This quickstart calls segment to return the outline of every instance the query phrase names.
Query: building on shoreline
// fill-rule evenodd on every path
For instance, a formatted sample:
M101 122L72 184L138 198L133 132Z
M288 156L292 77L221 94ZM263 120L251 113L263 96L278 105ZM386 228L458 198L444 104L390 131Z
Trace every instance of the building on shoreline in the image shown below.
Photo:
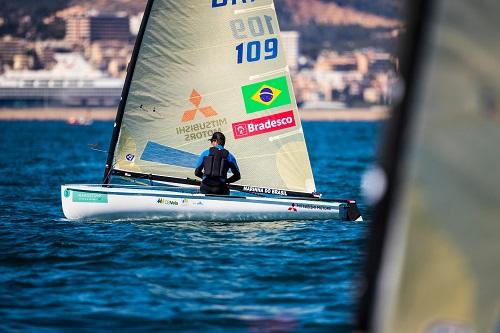
M297 71L299 66L300 48L300 35L298 31L282 31L281 36L286 57L289 68L293 71Z
M0 78L0 107L46 107L50 106L79 107L114 107L118 105L123 85L123 80L108 77L94 68L78 53L56 53L54 57L57 63L51 70L27 70L19 71L7 70Z
M29 61L27 58L29 57L28 52L28 45L29 43L24 40L10 37L11 36L5 36L0 39L0 73L4 72L4 68L15 68L19 69L19 63L23 61ZM28 64L25 65L28 67Z
M126 16L110 15L101 14L97 15L91 15L75 16L67 18L66 23L66 36L65 38L68 43L77 45L81 44L92 43L98 41L119 40L129 42L131 37L129 18Z
M364 49L359 51L340 53L329 51L322 52L311 66L303 68L292 77L298 101L302 107L315 109L320 108L330 108L334 106L341 108L369 107L378 105L387 106L392 102L392 87L397 79L397 59L390 54L372 49Z

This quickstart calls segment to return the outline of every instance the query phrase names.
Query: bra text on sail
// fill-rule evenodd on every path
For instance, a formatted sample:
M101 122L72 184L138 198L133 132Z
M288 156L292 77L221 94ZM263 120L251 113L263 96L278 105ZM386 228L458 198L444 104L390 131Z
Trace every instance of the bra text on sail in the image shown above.
M255 2L255 0L212 0L212 8L223 7L229 5L236 5L240 3L244 4L251 3Z

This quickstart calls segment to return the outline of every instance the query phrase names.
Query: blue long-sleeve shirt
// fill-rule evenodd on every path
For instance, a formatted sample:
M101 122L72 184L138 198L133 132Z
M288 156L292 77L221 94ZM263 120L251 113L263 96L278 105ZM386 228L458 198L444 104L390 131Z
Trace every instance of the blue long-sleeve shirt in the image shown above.
M220 179L222 183L232 183L238 181L241 177L238 165L235 157L228 151L227 161L229 165L229 169L234 174L228 179L221 177ZM203 169L204 158L209 156L210 150L211 149L207 149L200 155L197 161L195 168L195 175L205 180L205 176L202 171ZM221 151L224 147L220 145L216 145L218 146L214 147Z

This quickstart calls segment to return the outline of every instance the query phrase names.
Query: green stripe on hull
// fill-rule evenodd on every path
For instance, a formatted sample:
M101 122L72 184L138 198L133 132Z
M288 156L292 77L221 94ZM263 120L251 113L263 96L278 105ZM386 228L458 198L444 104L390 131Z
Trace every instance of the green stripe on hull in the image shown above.
M83 192L77 191L73 191L72 201L74 202L85 203L108 203L108 194L102 193Z

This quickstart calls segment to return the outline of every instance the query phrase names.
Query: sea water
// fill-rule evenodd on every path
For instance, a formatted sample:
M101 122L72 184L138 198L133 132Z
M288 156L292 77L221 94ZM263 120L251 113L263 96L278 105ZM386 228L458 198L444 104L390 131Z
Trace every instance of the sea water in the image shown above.
M328 197L358 199L365 222L318 221L233 223L185 222L152 223L142 222L75 222L64 219L60 202L60 185L70 183L100 183L107 154L94 149L106 150L112 128L111 122L97 122L90 126L73 127L61 122L0 122L0 303L0 332L19 331L42 332L81 331L95 332L112 330L148 332L348 332L354 316L357 281L366 255L364 246L370 226L370 211L363 205L359 187L362 174L374 159L381 123L304 123L304 129L318 189Z

